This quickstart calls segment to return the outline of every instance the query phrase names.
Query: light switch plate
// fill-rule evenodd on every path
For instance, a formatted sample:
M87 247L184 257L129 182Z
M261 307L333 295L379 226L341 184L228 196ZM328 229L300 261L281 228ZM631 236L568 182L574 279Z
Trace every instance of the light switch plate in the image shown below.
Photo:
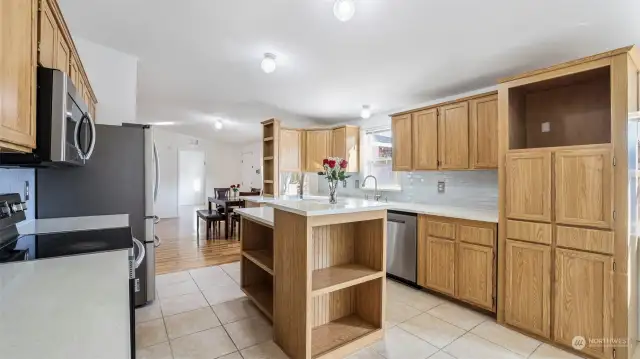
M444 193L445 191L445 181L438 181L438 193Z

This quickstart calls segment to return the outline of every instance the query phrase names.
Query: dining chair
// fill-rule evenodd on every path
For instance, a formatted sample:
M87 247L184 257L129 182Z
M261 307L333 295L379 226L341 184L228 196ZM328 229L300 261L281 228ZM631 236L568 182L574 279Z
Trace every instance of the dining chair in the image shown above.
M217 198L225 198L229 196L230 189L228 188L214 188L214 197ZM224 207L218 204L216 204L216 208L217 210L220 214L224 214Z
M199 239L200 219L204 220L206 225L206 239L210 239L211 228L213 231L213 237L215 237L216 229L216 223L217 225L217 229L219 234L221 234L220 229L220 224L225 218L224 216L216 211L210 211L207 209L203 210L196 210L197 218L197 244L199 247Z

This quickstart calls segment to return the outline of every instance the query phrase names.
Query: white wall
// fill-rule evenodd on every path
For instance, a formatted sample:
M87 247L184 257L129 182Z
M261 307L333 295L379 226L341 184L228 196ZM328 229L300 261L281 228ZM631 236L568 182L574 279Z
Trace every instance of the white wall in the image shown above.
M124 123L136 123L136 115L137 73L138 59L130 55L89 41L79 37L74 37L74 41L77 47L90 82L98 100L96 108L96 123L118 125Z
M248 184L253 183L252 187L262 188L262 167L262 149L263 141L259 141L245 145L242 149L243 161L247 160L256 168L260 168L260 174L258 174L254 171L250 173L243 172L242 175L241 181L243 185L242 191L248 190L250 189ZM247 163L243 163L243 166L247 166Z
M155 127L154 134L160 161L160 182L157 202L155 206L156 214L162 218L178 217L178 149L197 150L204 151L206 164L205 189L206 196L213 196L213 189L217 187L228 187L232 184L241 182L241 148L223 143L213 142Z

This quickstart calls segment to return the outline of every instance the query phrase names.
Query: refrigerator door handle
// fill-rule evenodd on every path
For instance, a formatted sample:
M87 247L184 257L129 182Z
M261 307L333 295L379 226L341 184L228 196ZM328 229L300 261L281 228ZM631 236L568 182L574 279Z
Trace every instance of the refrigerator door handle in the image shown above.
M154 247L156 248L160 246L161 244L161 239L156 235L154 235Z
M138 269L144 259L146 254L146 250L143 244L138 239L134 238L132 238L134 243L138 248L139 252L139 256L135 261L135 269Z
M155 168L155 182L153 196L154 200L154 204L157 200L159 189L159 185L160 179L159 174L160 168L158 154L157 147L155 141L153 143L153 153Z

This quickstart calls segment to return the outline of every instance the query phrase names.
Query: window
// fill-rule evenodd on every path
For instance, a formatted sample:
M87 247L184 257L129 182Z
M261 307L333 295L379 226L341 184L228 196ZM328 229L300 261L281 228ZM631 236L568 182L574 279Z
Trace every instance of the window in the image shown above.
M389 127L366 131L362 145L362 158L364 166L362 173L363 174L362 181L367 175L372 175L376 177L378 181L378 188L385 190L401 190L400 172L392 172L392 133ZM373 189L374 185L373 181L369 180L366 184L366 189Z

